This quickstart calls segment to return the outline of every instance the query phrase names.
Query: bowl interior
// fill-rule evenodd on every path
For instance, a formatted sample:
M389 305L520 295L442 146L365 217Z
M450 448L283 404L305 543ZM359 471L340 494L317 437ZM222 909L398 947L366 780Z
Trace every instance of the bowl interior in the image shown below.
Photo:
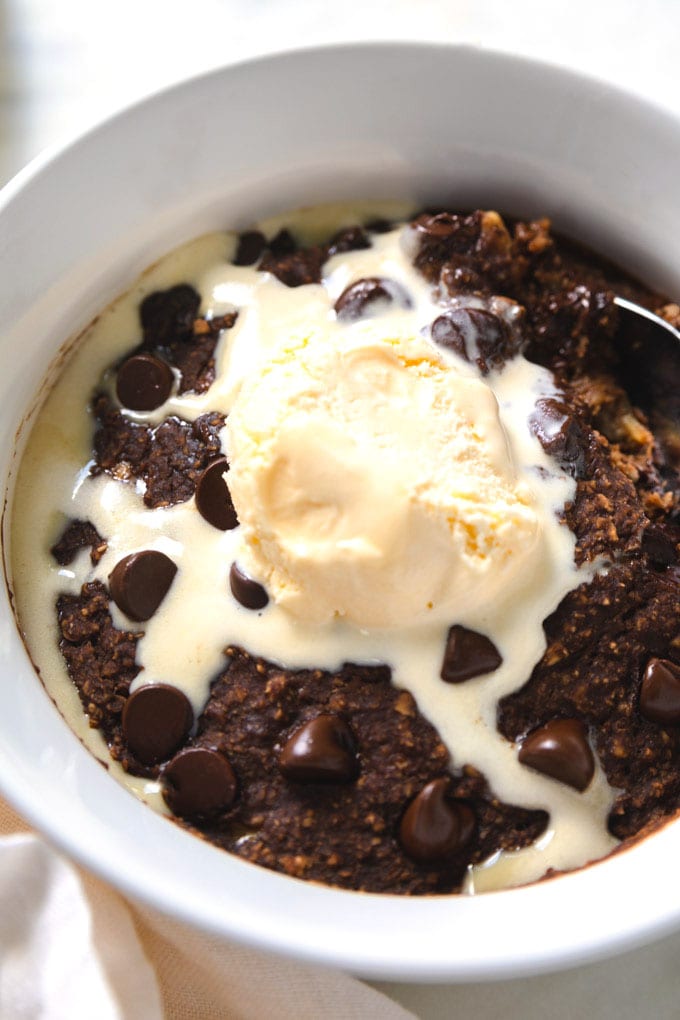
M469 48L372 43L285 54L218 71L163 92L122 113L21 174L0 196L0 323L0 419L5 436L17 438L0 451L0 471L10 482L36 396L56 353L145 267L173 245L209 230L242 227L268 214L321 201L385 197L466 207L498 208L525 216L550 215L559 229L590 244L669 293L680 294L680 216L675 169L680 163L680 122L640 101L600 83L549 66ZM413 899L353 894L307 884L259 869L206 845L148 810L114 782L72 735L36 679L5 599L0 615L0 786L17 808L67 852L139 900L220 935L375 977L464 980L519 975L592 959L666 932L680 921L680 908L667 897L667 869L680 850L680 823L667 826L638 846L587 869L524 889L467 897Z

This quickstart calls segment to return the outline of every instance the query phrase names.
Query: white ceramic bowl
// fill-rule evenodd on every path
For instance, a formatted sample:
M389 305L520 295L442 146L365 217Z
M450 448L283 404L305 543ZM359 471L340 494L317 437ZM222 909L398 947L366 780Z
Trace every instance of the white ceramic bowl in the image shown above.
M558 227L593 245L673 294L680 294L680 121L600 82L540 64L468 48L387 44L341 47L287 54L232 67L169 89L121 113L65 149L35 163L13 181L0 196L0 424L7 441L0 452L1 478L12 471L21 439L12 443L56 351L154 259L177 243L211 229L243 226L271 212L329 199L392 197L551 215ZM669 896L680 852L680 821L669 825L639 845L585 870L531 887L471 897L404 898L355 894L303 883L242 862L192 837L135 800L79 745L42 689L18 637L8 600L0 608L0 786L19 811L72 856L141 901L211 932L262 947L384 978L470 980L515 976L587 961L660 936L680 923L680 899Z

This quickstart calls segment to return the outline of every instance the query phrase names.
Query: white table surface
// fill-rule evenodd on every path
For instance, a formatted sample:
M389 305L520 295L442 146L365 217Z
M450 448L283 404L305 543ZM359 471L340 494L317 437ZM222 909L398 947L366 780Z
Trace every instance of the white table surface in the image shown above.
M313 43L381 38L458 41L535 56L593 73L644 95L680 113L680 2L676 0L364 0L331 6L315 0L121 0L105 5L92 0L0 0L0 185L45 147L61 142L127 102L198 71L260 53ZM375 984L423 1020L470 1017L479 1020L527 1020L547 1016L559 1020L585 1016L603 1020L672 1019L680 1016L680 939L680 934L616 959L556 975L484 985L435 986ZM673 878L669 875L669 895L677 895ZM560 919L546 918L546 926Z

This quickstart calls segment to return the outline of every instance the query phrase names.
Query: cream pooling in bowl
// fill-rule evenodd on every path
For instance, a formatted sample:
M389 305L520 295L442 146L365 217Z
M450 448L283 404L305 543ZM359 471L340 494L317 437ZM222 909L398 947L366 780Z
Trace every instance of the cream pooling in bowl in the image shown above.
M412 611L370 621L334 618L319 627L285 608L285 601L274 596L261 615L244 611L230 596L227 577L231 563L242 562L257 574L258 558L251 553L254 524L219 535L200 517L194 502L150 511L142 506L141 491L104 477L79 476L72 499L64 493L61 510L70 517L88 518L109 541L109 548L94 571L82 555L69 580L75 592L87 578L106 579L122 556L151 547L168 554L180 569L159 611L146 625L137 653L145 668L135 684L164 681L185 690L198 713L207 695L207 684L219 669L224 646L232 642L288 666L338 667L343 661L390 663L395 685L412 691L422 712L434 723L451 751L454 765L472 763L485 773L495 793L511 802L550 810L552 828L541 844L496 868L519 867L518 873L499 878L502 883L536 878L549 867L572 867L606 852L614 843L605 828L612 795L600 772L584 795L519 766L516 748L495 731L495 706L502 696L522 685L546 645L541 623L566 593L584 578L573 567L573 538L558 518L574 484L543 450L527 424L537 400L555 392L551 374L517 356L482 380L477 369L421 338L420 329L442 311L404 254L399 231L374 236L372 249L336 256L326 263L324 282L289 290L267 274L229 264L230 238L212 238L192 250L198 263L207 263L206 252L222 250L224 262L193 277L209 311L217 315L236 308L240 316L217 350L217 380L203 396L172 397L157 412L133 415L137 421L156 421L174 412L191 421L210 408L235 414L237 423L250 391L277 373L274 367L302 363L332 373L332 361L341 351L390 366L400 385L409 374L406 362L420 362L423 380L456 380L451 387L481 405L496 441L495 454L481 457L486 469L492 463L503 482L501 490L524 538L507 546L522 564L496 589L497 599L447 603L444 615L412 622ZM447 685L439 678L448 627L454 622L489 636L503 660L493 674L458 685ZM396 278L411 296L411 306L345 326L335 320L333 304L349 283L369 276ZM229 424L223 442L233 461L235 502L239 504L237 432ZM171 639L184 630L188 604L194 633L190 650ZM69 583L51 564L55 595ZM495 885L491 867L484 877ZM119 613L118 626L130 626Z

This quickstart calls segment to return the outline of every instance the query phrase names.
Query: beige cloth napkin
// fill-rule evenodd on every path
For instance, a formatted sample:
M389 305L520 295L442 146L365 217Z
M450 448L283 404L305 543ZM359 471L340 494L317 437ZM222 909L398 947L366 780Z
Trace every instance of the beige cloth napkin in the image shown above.
M367 1020L413 1020L413 1015L379 992L343 973L293 962L212 938L146 909L133 906L104 883L72 865L31 832L14 812L0 800L0 1020L217 1020Z

